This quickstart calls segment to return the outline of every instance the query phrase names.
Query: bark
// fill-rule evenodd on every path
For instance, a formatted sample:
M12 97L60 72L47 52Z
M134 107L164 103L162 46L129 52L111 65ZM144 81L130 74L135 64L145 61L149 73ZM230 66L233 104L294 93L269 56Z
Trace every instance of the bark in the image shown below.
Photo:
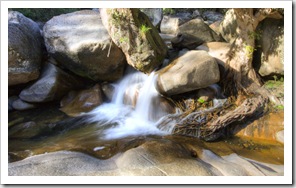
M232 48L230 52L230 57L227 63L228 72L222 82L222 86L226 95L229 96L229 101L236 105L234 108L229 107L226 109L218 109L214 112L203 114L199 114L193 118L188 118L186 122L182 122L182 124L177 124L174 130L175 134L187 135L201 138L207 141L212 141L221 137L228 126L231 125L239 124L251 118L256 118L264 113L269 99L275 103L280 101L265 89L261 87L262 84L260 78L252 67L253 53L255 49L255 37L254 33L260 21L269 16L280 16L272 9L234 9L237 21L237 29L238 37L232 45ZM197 119L201 119L204 121L196 122Z

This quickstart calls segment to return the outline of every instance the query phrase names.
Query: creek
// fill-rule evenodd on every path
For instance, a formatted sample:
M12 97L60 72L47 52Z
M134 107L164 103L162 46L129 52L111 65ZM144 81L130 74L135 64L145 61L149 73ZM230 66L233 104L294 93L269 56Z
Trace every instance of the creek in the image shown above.
M215 142L205 142L196 138L172 135L172 131L176 122L169 121L171 117L179 113L178 108L173 115L161 108L160 101L160 96L154 87L155 77L154 72L148 76L142 73L129 70L125 77L117 83L113 85L115 89L112 100L97 107L90 112L84 113L77 117L69 117L58 109L56 104L49 105L41 108L24 111L17 111L9 113L9 162L11 163L40 154L44 154L59 151L74 151L87 154L101 160L107 160L133 149L141 146L145 146L145 143L162 143L160 144L172 143L186 149L183 151L189 151L190 158L197 158L219 170L213 170L214 174L219 175L229 175L223 166L221 160L227 160L233 163L239 164L239 159L247 159L248 162L252 161L262 167L256 167L260 173L267 175L283 175L284 155L283 144L277 142L252 139L241 137L235 137ZM173 158L179 155L176 148L176 153L167 151L166 156ZM223 105L223 101L219 100L215 100L213 108ZM242 158L230 158L234 154ZM158 151L157 144L155 144L155 150Z

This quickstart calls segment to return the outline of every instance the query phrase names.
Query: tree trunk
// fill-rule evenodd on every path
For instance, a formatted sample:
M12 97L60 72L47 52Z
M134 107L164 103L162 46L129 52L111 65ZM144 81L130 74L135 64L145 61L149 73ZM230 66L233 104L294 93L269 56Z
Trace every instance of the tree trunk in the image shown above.
M230 53L231 57L227 63L229 71L224 83L224 90L229 94L236 98L235 104L238 106L234 109L215 119L213 119L205 126L201 129L202 133L202 138L209 141L214 140L220 137L224 129L229 125L242 122L249 118L255 118L263 114L269 98L271 99L276 103L280 101L265 89L261 87L262 85L260 78L255 71L252 65L253 55L255 48L255 44L256 28L260 22L269 15L274 15L273 9L259 9L255 14L253 9L233 9L236 16L237 26L237 32L239 36L234 43Z

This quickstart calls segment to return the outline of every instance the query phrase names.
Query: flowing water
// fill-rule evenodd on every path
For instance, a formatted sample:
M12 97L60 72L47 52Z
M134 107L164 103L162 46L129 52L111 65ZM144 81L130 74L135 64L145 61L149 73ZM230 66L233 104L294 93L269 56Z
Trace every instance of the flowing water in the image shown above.
M101 159L107 159L119 153L141 145L146 142L153 140L163 141L168 140L182 144L186 147L191 147L191 143L195 143L204 149L200 156L202 160L207 161L214 164L218 156L229 156L236 154L258 161L266 162L279 165L283 165L283 145L278 143L269 142L265 143L235 138L213 143L205 143L195 138L191 138L171 136L172 131L176 123L173 117L178 115L178 109L172 114L160 108L160 97L154 86L156 77L153 72L149 76L139 72L133 71L129 71L125 77L117 83L114 84L115 90L111 102L102 104L90 112L81 114L81 117L70 118L58 110L56 106L48 106L34 110L35 109L21 112L13 112L9 114L9 147L9 156L10 162L17 161L33 155L41 154L49 152L64 150L83 152ZM223 106L226 100L214 100L214 105L209 110ZM38 131L29 127L36 124L39 128ZM184 121L190 117L185 117Z

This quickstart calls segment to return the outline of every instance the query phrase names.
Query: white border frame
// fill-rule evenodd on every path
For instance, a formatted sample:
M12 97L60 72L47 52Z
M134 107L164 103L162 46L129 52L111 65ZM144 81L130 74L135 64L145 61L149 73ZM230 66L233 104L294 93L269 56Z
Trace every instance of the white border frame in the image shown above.
M1 184L291 184L292 182L292 93L292 89L291 85L292 81L292 1L1 1L1 92L1 180ZM254 176L246 177L235 177L220 176L216 177L200 176L191 176L193 177L183 176L154 177L148 176L124 176L126 177L102 176L87 177L81 176L65 176L61 177L57 176L8 176L8 131L7 127L8 121L8 112L7 108L8 98L8 64L5 62L8 62L8 23L7 18L8 12L8 8L93 8L111 8L203 8L285 8L284 27L284 36L285 81L284 85L285 99L285 127L284 132L285 150L284 161L285 159L284 169L285 167L284 176L274 176L258 177Z

